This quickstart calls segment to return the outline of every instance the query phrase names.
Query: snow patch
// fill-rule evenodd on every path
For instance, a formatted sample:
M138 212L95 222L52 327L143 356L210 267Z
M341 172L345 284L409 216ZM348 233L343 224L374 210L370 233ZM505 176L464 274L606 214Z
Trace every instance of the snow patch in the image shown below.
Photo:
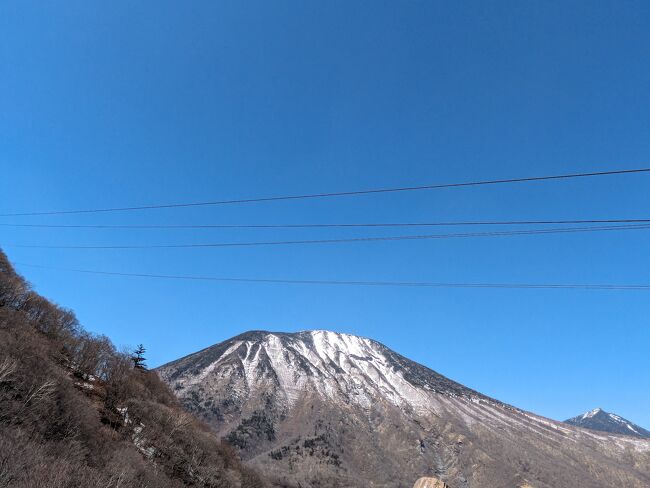
M593 417L599 413L603 411L602 410L601 408L596 408L584 414L583 413L582 419L592 418Z

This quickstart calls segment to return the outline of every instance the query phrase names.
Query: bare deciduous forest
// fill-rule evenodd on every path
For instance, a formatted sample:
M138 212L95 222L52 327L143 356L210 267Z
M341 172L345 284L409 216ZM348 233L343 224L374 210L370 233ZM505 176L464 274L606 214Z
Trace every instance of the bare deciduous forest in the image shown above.
M0 252L0 487L35 488L99 487L103 488L144 487L168 488L185 486L255 488L265 486L258 475L243 466L232 449L221 442L205 425L182 410L174 396L155 374L135 364L127 352L118 352L108 338L91 334L83 329L72 312L53 304L33 291L25 280L17 274L4 253Z

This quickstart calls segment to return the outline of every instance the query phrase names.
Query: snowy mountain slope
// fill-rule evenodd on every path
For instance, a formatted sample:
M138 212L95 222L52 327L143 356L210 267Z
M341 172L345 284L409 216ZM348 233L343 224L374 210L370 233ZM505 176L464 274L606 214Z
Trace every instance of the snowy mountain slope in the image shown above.
M536 488L627 486L640 488L650 486L650 441L596 433L527 413L480 394L398 354L373 340L325 331L309 331L290 334L253 331L241 335L158 368L162 378L170 384L187 409L197 413L240 450L246 460L276 480L277 486L362 486L389 487L410 486L419 476L434 475L453 487L514 487L527 483Z
M606 412L599 407L583 414L572 418L565 421L565 423L584 428L605 432L632 436L642 438L650 439L650 431L645 429L615 414Z

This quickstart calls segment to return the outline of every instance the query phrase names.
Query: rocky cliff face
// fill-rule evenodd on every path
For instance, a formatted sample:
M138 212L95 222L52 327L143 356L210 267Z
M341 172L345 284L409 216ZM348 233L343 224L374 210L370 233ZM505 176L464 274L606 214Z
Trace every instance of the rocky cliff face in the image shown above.
M638 488L650 486L650 442L587 431L527 413L473 391L366 338L323 331L310 331L291 334L256 331L241 335L161 367L158 373L170 384L187 409L201 416L242 453L243 458L273 478L278 486L327 487L346 486L405 487L422 475L434 475L452 488L469 487L509 488L530 482L536 488L625 486Z

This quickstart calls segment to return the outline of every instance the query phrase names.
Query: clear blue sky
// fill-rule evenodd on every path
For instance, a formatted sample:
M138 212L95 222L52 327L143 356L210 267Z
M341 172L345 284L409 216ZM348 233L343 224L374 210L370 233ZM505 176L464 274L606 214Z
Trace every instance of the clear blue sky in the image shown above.
M650 5L646 2L283 2L1 2L0 11L0 212L52 210L346 190L647 166L650 158ZM151 365L158 365L252 328L285 331L322 328L369 336L462 383L520 407L560 420L599 406L650 427L650 296L649 292L350 288L180 282L84 275L17 266L39 292L72 309L88 329L107 334L118 345L146 344ZM295 247L131 251L17 249L8 244L53 244L186 243L399 234L409 230L47 230L1 227L0 240L12 260L27 263L129 272L195 274L258 278L504 282L650 283L649 231ZM650 175L305 201L99 215L2 218L4 223L291 223L511 219L650 218Z

